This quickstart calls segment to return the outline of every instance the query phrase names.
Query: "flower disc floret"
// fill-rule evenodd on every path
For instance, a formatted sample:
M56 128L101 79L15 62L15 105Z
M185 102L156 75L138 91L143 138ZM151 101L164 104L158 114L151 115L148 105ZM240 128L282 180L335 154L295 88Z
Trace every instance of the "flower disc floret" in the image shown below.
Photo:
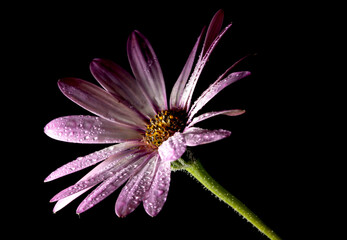
M156 116L152 118L147 126L145 134L145 140L150 146L155 148L159 147L162 143L172 136L177 132L181 132L184 130L186 121L186 114L184 111L176 110L164 110L159 112Z

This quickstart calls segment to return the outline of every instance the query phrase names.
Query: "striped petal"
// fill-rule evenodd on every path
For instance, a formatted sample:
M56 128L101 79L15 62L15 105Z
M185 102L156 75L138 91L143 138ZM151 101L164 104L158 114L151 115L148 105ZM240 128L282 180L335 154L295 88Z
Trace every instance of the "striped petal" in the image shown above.
M200 42L201 36L204 33L202 32L196 42L181 73L176 82L172 90L170 98L170 108L173 109L177 108L181 108L180 103L185 86L192 69L192 65L193 65L197 50L198 47Z
M190 78L185 88L181 99L180 106L186 109L190 109L191 101L195 87L202 71L209 57L214 49L221 38L225 33L231 26L231 24L227 25L217 36L216 33L220 31L220 27L223 19L223 11L218 11L212 20L209 26L208 31L200 57ZM215 39L212 41L213 37Z
M226 130L221 129L219 130L209 130L193 127L186 130L183 134L184 138L187 146L196 146L213 142L217 141L230 136L231 132Z
M62 199L57 202L56 203L53 209L54 214L66 206L74 200L80 196L84 193L91 189L93 187L90 187L67 197Z
M157 215L161 210L163 206L166 201L169 189L170 184L171 174L170 162L166 161L168 162L161 162L150 189L147 194L146 198L143 203L145 209L148 214L153 217Z
M148 118L152 118L156 114L154 109L148 101L139 85L136 81L134 77L117 64L109 60L101 59L94 59L90 65L90 69L93 75L103 88L118 98L122 98L135 108L134 109L139 111Z
M195 114L208 102L223 89L233 83L251 74L247 71L242 71L244 72L236 72L232 73L225 78L221 80L218 80L214 83L206 90L202 93L202 94L197 100L192 107L188 115L188 123L190 123Z
M53 209L54 214L55 213L63 208L78 197L90 189L93 186L86 188L69 196L59 200L55 205ZM95 168L93 169L87 174L82 178L78 182L83 181L96 173L102 166L102 164L100 164Z
M214 117L219 115L234 116L238 116L246 112L244 111L246 110L236 109L231 109L233 110L228 110L212 112L205 113L197 117L193 118L193 119L188 126L189 127L191 127L197 123L205 120L209 118Z
M127 47L128 56L131 67L136 79L144 91L148 99L149 99L156 111L156 112L167 109L167 102L165 84L161 68L158 61L157 57L152 47L147 39L138 31L134 31L130 36L128 40Z
M106 180L101 184L90 194L84 199L77 209L76 213L79 214L91 208L103 200L116 190L124 183L128 180L128 179L143 163L147 156L145 155L144 157L140 158L136 161L129 165L123 168L111 177Z
M166 161L170 161L168 162L174 161L181 157L186 150L186 145L185 140L181 132L177 132L172 136L170 137L159 146L158 151L161 159L165 162Z
M45 179L45 182L51 181L66 175L79 171L83 169L91 166L109 157L118 153L137 146L141 145L140 143L136 142L126 142L128 143L123 143L111 146L83 157L80 157L75 160L64 165L53 172Z
M207 51L210 47L216 38L219 34L223 23L224 17L224 12L221 8L220 10L216 12L212 19L208 28L203 46L202 55L205 55Z
M145 197L151 186L155 176L158 168L159 158L156 153L145 165L140 171L140 172L134 175L123 188L116 202L115 209L117 216L122 217L126 216L137 208L137 207Z
M77 104L89 111L103 118L113 122L137 129L144 129L146 124L143 119L139 115L120 100L116 98L101 88L93 84L83 80L75 78L64 78L59 81L58 85L60 89L66 96Z
M51 202L54 202L64 198L88 188L92 187L101 182L107 179L134 162L145 155L147 154L142 151L135 149L130 150L122 152L122 153L114 155L109 158L100 164L93 170L93 174L89 174L89 176L79 181L75 184L63 190L54 196L51 200Z
M128 141L132 141L137 140L142 138L140 131L133 129L127 128L118 124L109 121L99 117L93 116L89 116L78 115L72 116L61 117L53 120L45 126L44 131L48 136L54 139L62 141L77 143L118 143Z

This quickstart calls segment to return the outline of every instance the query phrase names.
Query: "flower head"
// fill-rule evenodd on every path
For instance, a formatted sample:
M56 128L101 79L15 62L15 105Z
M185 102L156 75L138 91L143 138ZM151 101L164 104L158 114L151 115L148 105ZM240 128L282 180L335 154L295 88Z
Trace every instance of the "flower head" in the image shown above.
M90 65L91 72L102 88L83 80L76 78L66 78L59 80L58 85L64 95L96 116L75 115L57 118L46 125L44 130L47 135L58 140L76 143L113 143L113 145L70 162L51 173L44 181L50 181L99 163L96 167L75 184L62 191L53 197L51 201L57 202L54 208L55 213L79 196L93 187L97 186L82 202L77 209L77 213L82 213L97 204L125 183L123 188L116 202L115 211L118 216L123 217L129 214L142 202L147 213L152 216L156 216L162 208L168 195L171 174L170 163L180 158L185 151L187 146L195 146L212 142L228 137L232 132L223 129L213 130L202 129L194 126L199 122L218 115L236 116L245 112L237 109L211 112L196 116L199 110L217 94L223 89L232 83L250 74L246 71L229 73L235 64L228 69L211 85L202 94L195 102L191 104L193 92L202 71L211 53L224 33L230 28L231 23L222 30L224 14L221 9L214 16L208 28L200 54L193 70L193 65L203 32L198 38L179 77L172 90L168 104L163 74L155 53L148 40L139 31L134 31L130 36L127 43L128 56L133 76L112 61L101 59L94 59Z

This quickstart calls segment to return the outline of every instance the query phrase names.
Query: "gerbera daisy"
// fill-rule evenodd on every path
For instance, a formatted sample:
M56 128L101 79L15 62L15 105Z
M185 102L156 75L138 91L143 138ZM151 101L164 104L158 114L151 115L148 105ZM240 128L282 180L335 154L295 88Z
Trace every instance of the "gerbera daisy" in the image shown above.
M194 146L210 143L228 137L232 132L222 129L210 130L194 127L197 123L218 115L236 116L245 112L238 109L210 112L196 116L200 109L217 94L232 83L249 75L247 71L229 73L233 65L223 73L213 84L208 87L192 105L192 96L199 77L211 53L225 32L230 28L231 24L222 29L224 14L221 9L214 16L207 30L200 54L192 71L196 55L204 30L198 38L179 77L172 90L168 102L162 71L155 53L149 41L138 31L132 32L127 43L127 52L133 76L112 61L101 59L94 59L90 65L91 72L102 88L78 78L63 78L57 83L64 95L96 116L89 116L81 115L60 117L47 124L44 129L45 133L50 137L58 140L76 143L111 143L115 144L99 151L77 159L59 168L48 176L45 180L47 182L88 167L100 162L102 162L75 184L62 191L52 198L52 202L57 202L54 208L54 212L58 211L79 196L93 187L97 186L82 202L77 209L77 213L82 213L97 204L125 183L116 202L115 208L116 214L120 217L124 217L130 213L142 202L147 213L151 216L156 216L162 208L165 202L169 191L171 168L171 162L178 160L186 150L186 146Z

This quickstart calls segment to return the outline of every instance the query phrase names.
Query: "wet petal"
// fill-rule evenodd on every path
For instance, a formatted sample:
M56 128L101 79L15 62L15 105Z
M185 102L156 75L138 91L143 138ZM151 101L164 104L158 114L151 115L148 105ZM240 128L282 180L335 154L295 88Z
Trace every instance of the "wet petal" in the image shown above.
M181 100L180 106L181 106L186 109L190 109L191 101L195 87L202 71L210 55L214 49L221 38L225 33L231 26L231 24L228 25L228 26L224 28L220 34L216 36L212 43L208 43L206 46L206 42L199 59L189 80L184 90ZM216 28L220 29L219 24L219 20L215 22L210 24L209 29L211 35L209 36L215 36L215 31L211 29ZM213 24L217 24L216 26ZM207 41L210 42L210 40Z
M140 172L134 175L123 188L116 202L115 208L117 216L122 217L126 216L133 211L134 211L144 198L149 190L155 176L158 167L159 159L158 155L156 153L145 165L140 171Z
M109 93L97 86L93 84L83 80L75 78L63 78L58 83L60 89L66 96L77 104L89 111L97 115L110 121L135 128L139 128L144 129L146 124L140 116L128 106L124 104Z
M93 187L90 187L67 197L58 201L55 205L53 209L54 214L66 206L71 202L77 198L84 193L91 189Z
M131 150L122 152L118 154L114 155L110 157L106 160L93 169L93 174L90 174L85 178L79 181L75 184L63 190L54 196L51 200L51 202L57 201L64 198L88 188L92 187L101 182L111 177L122 169L126 167L145 155L145 153L136 149Z
M55 205L53 211L55 213L63 208L75 199L87 191L91 188L92 188L92 186L85 189L75 193L65 198L59 200ZM96 167L87 174L82 178L78 181L83 181L88 178L94 174L98 171L98 167ZM101 165L100 163L99 167Z
M182 156L186 149L186 144L185 139L182 134L183 133L177 132L172 136L170 137L159 146L158 150L160 157L164 162L167 161L171 162L176 160Z
M78 214L83 212L89 209L99 203L116 190L127 180L128 180L131 175L142 165L147 156L144 156L133 163L123 168L111 177L106 180L100 185L90 194L85 198L79 206L76 211Z
M246 110L236 109L231 109L233 110L228 110L212 112L205 113L199 116L194 118L188 126L189 127L191 127L197 123L205 120L209 118L214 117L219 115L234 116L238 116L246 112L244 111Z
M219 130L209 130L193 127L187 130L183 133L185 141L187 146L195 146L209 143L217 141L230 136L231 132L226 130L221 129Z
M117 64L109 60L101 59L95 59L90 63L90 68L93 75L100 84L105 89L113 95L119 98L123 98L124 99L137 110L141 112L145 117L152 118L156 114L154 109L148 101L139 85L136 81L134 77Z
M53 120L45 126L44 132L50 137L57 140L76 143L119 143L121 142L137 140L142 138L141 133L137 130L131 129L98 117L92 116L74 115L76 116L71 116L61 117Z
M134 31L130 36L128 40L127 46L128 56L131 67L136 79L144 90L147 97L152 103L156 110L156 112L167 109L167 102L165 84L161 68L159 64L158 60L154 51L148 40L138 31Z
M143 203L145 209L148 214L153 217L157 215L161 210L163 206L166 201L169 189L170 184L171 174L170 162L166 161L167 162L161 162L153 182L150 189L147 194L146 198Z
M223 89L236 81L241 79L251 74L247 71L242 71L244 72L236 72L232 73L225 78L221 80L218 80L214 83L206 90L202 93L202 94L197 100L192 107L188 115L189 116L188 121L189 122L190 122L196 113L208 102Z
M206 52L212 44L218 35L221 29L223 22L224 16L224 12L223 10L219 10L213 17L211 21L208 29L206 34L205 41L204 40L202 55L205 55L206 53Z
M76 172L93 165L111 156L128 149L141 145L140 143L136 142L126 142L128 143L123 143L111 146L83 157L80 157L75 160L64 165L53 172L45 179L45 182L51 181L66 175Z
M170 108L172 109L176 108L180 108L183 107L179 105L185 86L192 69L192 66L194 62L196 54L197 49L200 42L201 36L203 32L202 32L194 46L183 69L174 86L171 93L170 100Z

